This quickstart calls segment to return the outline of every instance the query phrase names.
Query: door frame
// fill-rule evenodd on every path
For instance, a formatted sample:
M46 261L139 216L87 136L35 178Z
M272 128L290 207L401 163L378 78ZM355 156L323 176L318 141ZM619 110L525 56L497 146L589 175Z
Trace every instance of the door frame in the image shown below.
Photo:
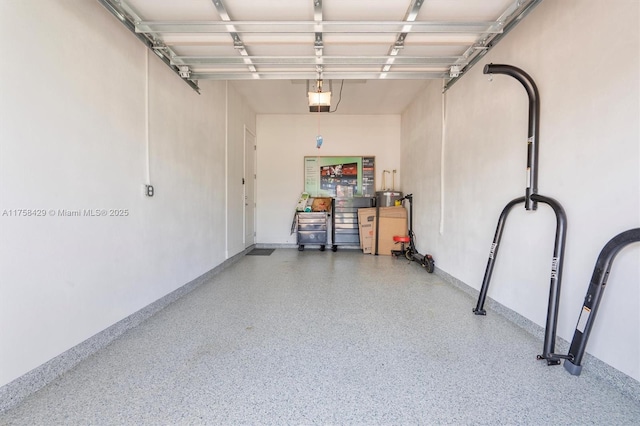
M245 249L255 244L256 237L257 209L257 204L256 200L257 194L257 139L254 132L244 125L243 140L244 147L243 176L243 244ZM247 135L250 135L253 140L253 146L248 149L248 139ZM247 226L249 210L251 208L252 221L251 225ZM252 182L252 190L248 193L248 182ZM250 231L253 236L247 238ZM252 159L251 163L248 168L248 161Z

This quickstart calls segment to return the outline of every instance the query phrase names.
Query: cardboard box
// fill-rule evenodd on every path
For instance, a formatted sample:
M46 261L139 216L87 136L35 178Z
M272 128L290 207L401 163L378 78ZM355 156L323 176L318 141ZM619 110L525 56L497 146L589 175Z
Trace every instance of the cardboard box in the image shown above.
M400 250L400 245L395 243L393 240L394 236L407 236L407 218L401 218L381 217L380 221L378 241L378 255L391 255L391 250Z
M373 236L375 232L375 216L372 221L362 225L361 230L361 246L364 254L368 254L372 253L373 247Z
M377 238L378 248L378 255L391 255L391 250L399 250L399 246L393 241L393 237L397 235L404 236L408 234L407 219L407 211L403 206L397 207L381 207L378 212L380 216L379 237ZM358 210L358 220L360 232L360 240L363 253L368 253L375 254L376 234L376 208L362 208Z
M372 252L373 244L373 237L375 230L375 222L376 208L360 208L358 211L358 220L360 244L360 247L363 251L363 253L367 254Z
M402 206L392 206L388 207L379 207L379 217L384 218L384 217L391 218L402 218L407 219L407 210Z
M316 197L315 199L314 197L311 207L311 211L314 212L330 212L331 208L332 198L324 197Z

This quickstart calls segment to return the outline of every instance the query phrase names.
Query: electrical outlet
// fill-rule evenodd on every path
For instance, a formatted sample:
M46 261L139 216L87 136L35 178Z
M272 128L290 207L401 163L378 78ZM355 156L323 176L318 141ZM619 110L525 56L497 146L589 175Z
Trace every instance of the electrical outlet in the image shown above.
M151 185L145 185L145 192L146 196L151 197L155 196L154 195L154 187Z

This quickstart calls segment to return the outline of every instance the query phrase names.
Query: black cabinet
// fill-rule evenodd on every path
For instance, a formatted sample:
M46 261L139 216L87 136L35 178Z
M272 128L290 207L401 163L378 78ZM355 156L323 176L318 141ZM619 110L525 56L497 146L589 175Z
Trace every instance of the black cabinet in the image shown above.
M359 235L358 214L358 209L373 207L375 204L375 198L369 197L354 197L350 198L335 198L332 206L332 250L336 251L338 246L352 246L359 247L360 243Z

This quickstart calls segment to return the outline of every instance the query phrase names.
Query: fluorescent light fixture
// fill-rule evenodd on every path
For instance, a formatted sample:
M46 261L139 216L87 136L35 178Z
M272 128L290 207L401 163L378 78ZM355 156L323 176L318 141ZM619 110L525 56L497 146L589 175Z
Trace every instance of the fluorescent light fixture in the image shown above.
M318 79L316 82L316 91L308 91L309 107L309 112L330 112L331 91L322 91L322 80Z

